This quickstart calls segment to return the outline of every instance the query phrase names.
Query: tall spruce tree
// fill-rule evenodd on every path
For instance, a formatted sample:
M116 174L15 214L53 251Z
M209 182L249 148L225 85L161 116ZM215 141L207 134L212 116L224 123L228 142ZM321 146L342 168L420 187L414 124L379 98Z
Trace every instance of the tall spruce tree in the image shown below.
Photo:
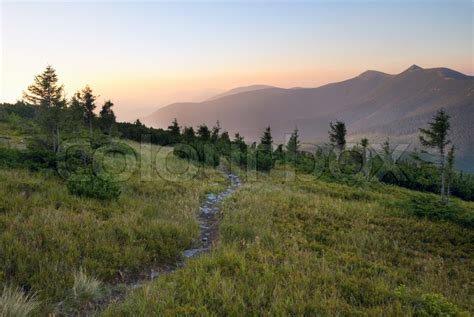
M57 153L60 148L60 130L64 117L64 109L66 105L66 101L64 97L64 86L58 84L58 77L55 70L52 66L48 65L43 73L35 76L33 84L28 87L26 92L23 92L23 100L27 103L41 107L40 108L40 121L43 128L47 134L51 136L51 147L53 152Z
M95 117L95 115L94 111L96 107L96 106L95 102L97 98L93 93L92 89L87 85L82 91L81 94L81 104L84 110L86 122L88 123L89 129L90 138L92 139L93 133L93 121Z
M274 164L272 147L273 143L273 139L271 133L271 128L267 127L264 132L260 139L260 143L257 148L257 170L262 171L266 171L264 172L270 171Z
M341 121L337 121L334 125L331 121L330 125L330 129L328 132L329 134L330 144L340 151L344 149L346 142L346 136L347 132L345 123Z
M241 153L246 153L247 151L247 145L244 140L244 136L243 138L239 133L235 133L234 138L232 142L233 145L234 143L234 148Z
M112 128L113 126L116 122L116 117L112 109L113 105L115 105L111 102L113 101L107 100L102 107L102 108L99 114L100 124L103 132L109 135L113 134L112 133Z
M265 130L261 138L260 139L259 150L263 151L267 153L272 153L272 149L273 139L271 133L271 129L269 125Z
M422 145L429 148L433 148L437 150L440 156L439 169L440 167L441 179L440 194L443 202L447 202L446 189L446 147L450 142L449 138L450 124L449 120L450 116L443 110L445 109L440 109L436 114L432 121L428 123L429 127L426 129L420 128L420 141Z
M216 125L212 128L211 133L211 142L216 143L218 141L219 137L219 135L221 128L219 120L217 120Z
M84 118L85 120L84 113L84 109L81 104L81 95L79 91L77 91L72 97L69 103L69 111L73 113L73 117L79 122L83 122L81 123L84 124Z
M295 160L300 146L299 136L298 134L298 130L296 127L290 137L286 146L286 149L290 160Z
M170 133L170 134L174 141L178 141L176 140L179 139L180 135L180 127L176 118L175 117L171 125L169 127L168 125L168 130Z
M218 146L218 150L225 156L229 157L231 153L231 143L230 139L229 134L227 131L223 131L219 137L217 144Z

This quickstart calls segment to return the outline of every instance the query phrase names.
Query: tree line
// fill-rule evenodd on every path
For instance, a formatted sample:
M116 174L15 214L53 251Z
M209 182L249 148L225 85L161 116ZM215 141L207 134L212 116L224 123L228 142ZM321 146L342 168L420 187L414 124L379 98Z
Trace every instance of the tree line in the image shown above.
M238 132L231 141L228 132L221 129L219 122L211 128L202 123L195 132L193 127L180 127L176 118L167 130L181 143L173 149L177 156L214 166L219 165L220 157L225 157L242 168L266 172L270 171L277 163L294 165L298 170L313 173L319 168L326 178L347 177L354 175L362 175L367 179L377 179L382 182L396 185L416 190L440 193L441 202L447 204L450 194L466 200L474 200L474 177L455 170L455 146L450 146L449 133L449 115L441 108L426 128L420 128L420 142L426 148L434 148L438 154L438 162L423 160L417 151L395 162L393 158L393 149L388 138L383 144L381 154L373 153L368 138L362 138L356 146L348 149L346 140L347 130L345 123L341 121L331 122L329 126L328 137L329 142L314 153L302 150L298 128L293 129L287 143L274 146L270 127L266 127L259 141L248 144ZM338 173L331 173L330 164L336 164ZM397 167L392 172L389 165ZM383 167L389 164L388 169Z

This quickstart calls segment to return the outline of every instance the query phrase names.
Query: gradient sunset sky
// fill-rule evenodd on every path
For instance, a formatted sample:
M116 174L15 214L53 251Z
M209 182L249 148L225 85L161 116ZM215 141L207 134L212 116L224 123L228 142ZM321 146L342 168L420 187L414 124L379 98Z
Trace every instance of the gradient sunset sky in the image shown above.
M473 1L450 0L446 1L374 1L248 2L164 2L152 1L138 2L124 1L46 2L42 1L24 2L2 1L1 6L1 70L0 101L13 102L21 97L21 93L49 63L56 69L69 97L88 83L100 97L100 101L110 98L116 105L115 110L120 120L131 120L148 114L158 107L177 101L199 101L227 89L254 84L265 84L283 87L315 87L326 83L348 79L368 69L374 69L390 73L399 73L413 64L426 68L443 66L473 75Z

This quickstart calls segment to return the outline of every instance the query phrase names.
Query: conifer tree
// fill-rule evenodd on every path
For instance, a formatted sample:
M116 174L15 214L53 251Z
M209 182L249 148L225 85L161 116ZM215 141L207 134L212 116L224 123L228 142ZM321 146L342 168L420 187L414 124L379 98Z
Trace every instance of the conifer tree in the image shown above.
M67 125L70 131L74 133L79 133L83 129L84 125L84 110L81 104L81 97L80 92L76 92L71 99L69 103L69 107L67 109Z
M429 128L425 129L421 128L420 131L421 132L420 139L421 144L426 147L431 148L435 148L438 152L440 156L440 161L439 165L441 176L441 183L440 192L442 201L447 202L446 191L446 146L451 142L448 138L450 127L449 118L451 117L441 108L436 114L432 121L428 123Z
M330 129L328 132L329 134L330 144L340 151L344 149L346 142L346 136L347 132L346 127L344 122L340 121L336 121L334 125L331 121L330 125Z
M245 167L247 167L248 162L247 153L248 153L247 149L247 145L244 140L244 139L239 133L235 133L233 141L231 143L231 151L230 156L234 162L235 162L239 165Z
M239 133L236 133L234 137L233 143L237 145L238 145L238 147L241 151L246 149L247 146L244 140L244 136L243 138Z
M95 102L97 98L93 93L92 89L87 85L82 91L81 94L81 104L84 110L85 115L84 116L89 127L89 131L90 137L92 140L93 130L93 121L95 117L95 113L93 111L95 110L96 106Z
M210 131L207 125L203 124L198 127L197 134L201 140L201 141L206 142L210 140Z
M195 138L195 133L193 127L185 127L183 133L184 139L187 143L191 143Z
M265 130L261 138L260 139L259 149L267 153L271 153L272 152L272 148L273 140L271 133L271 129L269 125Z
M224 131L220 136L219 138L220 142L226 143L230 143L230 139L229 134L227 131Z
M58 84L58 77L55 70L52 66L48 65L43 73L35 76L33 84L28 87L27 92L23 92L23 100L28 103L40 107L40 121L43 128L51 137L52 151L56 153L60 148L60 128L64 119L64 109L66 105L66 101L64 97L64 86Z
M260 171L270 171L274 164L273 157L273 153L272 149L273 139L271 133L271 128L267 127L264 132L260 139L260 143L257 149L257 169Z
M112 109L112 108L114 104L109 100L104 103L104 104L99 114L100 122L103 132L109 135L111 135L113 125L114 125L116 121L116 117Z
M226 131L225 131L219 136L218 143L217 141L219 151L225 156L229 157L231 153L231 143L229 135L230 134Z
M276 149L273 153L274 158L277 160L282 160L284 159L284 155L283 144L279 144Z
M234 137L234 140L232 141L233 147L232 147L239 157L239 164L241 164L245 162L246 161L242 158L247 154L247 145L245 142L243 137L238 133L236 133Z
M219 134L221 129L219 120L217 120L216 125L212 128L211 135L211 140L214 144L215 143L217 142L219 138Z
M81 104L81 98L82 98L80 93L79 91L74 94L69 103L69 108L70 112L72 112L74 117L78 122L82 121L83 124L84 122L85 116L84 109Z
M175 117L171 125L169 127L168 125L168 130L173 138L179 138L180 134L180 127L176 118Z
M292 160L296 159L297 154L299 149L300 143L299 139L298 130L299 129L295 128L288 141L286 148L289 158Z

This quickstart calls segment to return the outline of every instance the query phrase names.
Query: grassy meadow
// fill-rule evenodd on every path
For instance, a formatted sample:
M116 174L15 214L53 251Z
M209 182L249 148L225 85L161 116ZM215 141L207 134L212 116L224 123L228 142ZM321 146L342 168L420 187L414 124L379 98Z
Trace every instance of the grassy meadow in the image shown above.
M269 174L251 178L232 196L224 202L218 245L209 254L190 260L184 268L150 283L135 291L121 304L110 306L102 316L380 316L468 316L474 312L474 274L473 249L474 233L472 228L453 221L431 220L414 215L410 210L408 202L415 198L438 199L434 194L424 194L380 183L369 183L356 187L317 180L306 174L293 181L281 167L275 169ZM474 203L456 200L455 203L472 218L474 211Z
M133 157L105 155L102 161L105 170L120 172L126 166L144 167L130 170L119 184L121 193L117 200L103 201L71 195L65 185L66 181L52 171L44 170L33 172L26 169L1 168L0 176L0 282L5 288L0 299L0 305L4 308L15 301L15 296L21 296L21 292L13 292L20 287L23 292L34 299L33 313L44 315L48 312L66 313L73 309L78 309L89 300L97 300L105 292L108 284L117 283L149 267L175 263L181 252L190 245L199 232L196 216L199 204L206 193L219 191L227 186L227 180L220 172L209 168L197 168L183 160L176 159L170 153L173 149L150 146L140 149L138 143L128 142L136 150L138 161L133 164ZM18 316L24 315L18 309Z

